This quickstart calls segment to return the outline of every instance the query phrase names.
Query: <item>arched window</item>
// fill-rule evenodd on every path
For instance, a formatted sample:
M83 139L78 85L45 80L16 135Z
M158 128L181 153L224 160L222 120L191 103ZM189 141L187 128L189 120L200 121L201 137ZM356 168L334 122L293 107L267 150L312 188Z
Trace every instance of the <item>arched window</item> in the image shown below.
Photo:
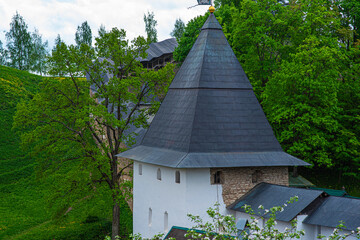
M160 168L158 168L157 173L157 179L160 180L161 180L161 172Z
M165 211L164 216L164 231L167 232L168 230L168 213L169 212Z
M152 224L152 210L153 209L149 208L148 224L150 227Z
M176 171L175 174L175 181L176 183L180 183L180 171Z
M223 183L222 178L222 172L220 171L216 171L213 176L213 184L221 184Z
M262 181L262 172L259 170L255 170L252 175L252 183L258 183Z
M139 175L142 175L142 164L139 164L139 169L138 167Z

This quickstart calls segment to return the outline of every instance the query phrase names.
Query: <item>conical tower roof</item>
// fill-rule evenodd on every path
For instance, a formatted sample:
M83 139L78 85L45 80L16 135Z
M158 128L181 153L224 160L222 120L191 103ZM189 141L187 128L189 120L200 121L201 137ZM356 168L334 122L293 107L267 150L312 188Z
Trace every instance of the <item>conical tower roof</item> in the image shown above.
M118 155L142 162L177 168L239 167L264 166L293 166L310 165L284 152L274 135L273 131L253 91L250 83L246 75L227 41L220 25L213 14L211 13L204 25L195 43L175 77L166 96L140 145Z

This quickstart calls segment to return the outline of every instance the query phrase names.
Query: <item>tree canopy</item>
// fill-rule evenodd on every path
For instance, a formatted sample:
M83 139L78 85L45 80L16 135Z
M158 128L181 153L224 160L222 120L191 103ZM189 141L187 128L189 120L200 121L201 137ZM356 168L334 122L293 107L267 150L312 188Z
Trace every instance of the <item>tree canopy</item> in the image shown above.
M91 46L92 46L92 32L90 27L87 22L88 21L86 21L81 24L81 25L77 27L77 30L75 34L75 41L78 47L80 47L83 43L88 45Z
M5 65L7 61L7 53L5 49L3 48L3 44L0 39L0 65Z
M358 1L348 0L333 1L319 0L282 1L272 0L257 0L227 1L220 0L214 2L217 7L215 14L234 52L245 71L282 147L289 153L311 163L316 167L324 167L340 172L340 176L350 175L358 179L360 167L359 151L360 147L359 130L360 103L359 94L360 79L359 68L359 43L357 32L360 7ZM189 21L174 53L175 60L180 62L184 60L196 39L207 16L200 16Z
M30 58L32 46L31 45L31 35L28 31L28 26L22 16L18 12L12 17L12 21L10 24L10 31L6 33L7 45L9 56L10 61L9 66L16 68L20 70L30 70Z
M185 28L182 36L178 42L178 46L173 53L174 59L177 62L183 62L191 49L196 40L196 39L200 32L201 28L205 22L207 18L207 15L203 16L199 16L189 21Z
M182 36L184 32L185 26L184 22L179 18L180 19L176 19L174 26L174 28L173 30L170 34L171 36L176 38L178 42Z
M6 33L7 47L7 51L0 46L0 60L2 63L20 70L28 70L42 74L46 72L46 66L45 61L48 54L48 41L43 42L41 35L37 29L32 33L28 31L28 26L22 16L18 12L12 17L12 21L10 24L10 31Z
M149 12L148 10L148 13L144 15L145 31L147 35L147 39L148 43L153 43L158 41L157 38L157 31L156 27L157 25L157 21L156 21L154 16L154 12Z
M32 49L30 57L31 61L31 65L30 70L34 72L36 72L42 75L43 74L47 72L46 59L46 58L48 54L48 43L47 41L43 42L42 37L37 29L35 29L34 34L33 32L31 36L32 40Z
M105 184L108 188L113 200L113 239L119 232L120 202L131 197L131 183L125 176L132 173L129 169L132 163L119 158L116 155L134 143L135 133L127 131L131 125L144 128L148 126L147 118L157 110L159 104L156 100L156 96L162 95L166 90L173 76L173 65L169 64L157 71L145 69L137 60L141 57L145 57L146 41L143 37L139 37L130 42L125 39L126 35L125 31L115 28L96 39L95 49L84 43L79 47L73 45L69 46L62 42L53 50L52 55L49 59L49 73L61 78L50 78L41 84L39 93L30 100L24 101L18 105L15 120L14 127L21 131L22 143L31 150L33 155L39 162L38 172L61 177L63 187L53 194L66 196L67 207L83 198L95 194L99 184ZM73 166L64 179L61 173L67 170L69 165ZM143 107L144 105L150 104L151 108Z

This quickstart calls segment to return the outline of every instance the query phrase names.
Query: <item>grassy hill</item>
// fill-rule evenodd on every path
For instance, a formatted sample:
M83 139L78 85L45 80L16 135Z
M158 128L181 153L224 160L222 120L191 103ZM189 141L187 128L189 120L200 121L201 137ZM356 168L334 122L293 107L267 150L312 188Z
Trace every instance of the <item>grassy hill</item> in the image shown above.
M0 186L0 239L102 239L111 231L111 218L110 205L111 199L107 198L108 194L98 194L94 197L81 201L75 206L71 212L59 218L54 218L54 211L49 207L48 197L53 190L52 185L49 179L37 179L35 172L36 162L32 159L21 149L19 136L12 130L13 116L16 110L16 104L24 98L29 98L38 91L40 81L46 81L46 78L0 65ZM127 215L123 221L127 223L129 228L131 228L131 214L128 210Z

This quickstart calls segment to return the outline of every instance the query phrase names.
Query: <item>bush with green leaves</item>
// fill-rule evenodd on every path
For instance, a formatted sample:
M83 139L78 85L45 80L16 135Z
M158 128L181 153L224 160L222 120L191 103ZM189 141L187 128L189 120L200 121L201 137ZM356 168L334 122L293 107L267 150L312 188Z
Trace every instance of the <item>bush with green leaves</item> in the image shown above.
M193 239L205 239L222 240L235 239L233 240L242 239L263 239L272 240L299 239L306 234L304 230L297 230L297 222L295 218L291 223L291 228L285 228L283 232L277 229L277 224L276 217L277 213L282 212L287 205L293 203L294 201L298 201L298 197L294 196L288 201L282 205L273 207L269 209L265 209L261 204L258 208L265 212L265 216L255 216L256 212L251 206L247 205L244 206L244 210L250 216L250 220L247 225L247 230L243 231L239 234L238 229L236 227L236 218L232 215L222 215L219 211L219 204L217 203L212 207L207 210L207 213L211 220L211 221L206 222L200 217L195 215L189 214L188 215L191 220L195 225L188 232L185 237ZM318 235L318 239L335 240L345 239L350 236L354 236L358 239L360 239L360 227L355 231L348 233L342 233L346 228L341 222L334 230L332 234L328 237L322 235ZM264 226L260 226L260 222L264 222Z

